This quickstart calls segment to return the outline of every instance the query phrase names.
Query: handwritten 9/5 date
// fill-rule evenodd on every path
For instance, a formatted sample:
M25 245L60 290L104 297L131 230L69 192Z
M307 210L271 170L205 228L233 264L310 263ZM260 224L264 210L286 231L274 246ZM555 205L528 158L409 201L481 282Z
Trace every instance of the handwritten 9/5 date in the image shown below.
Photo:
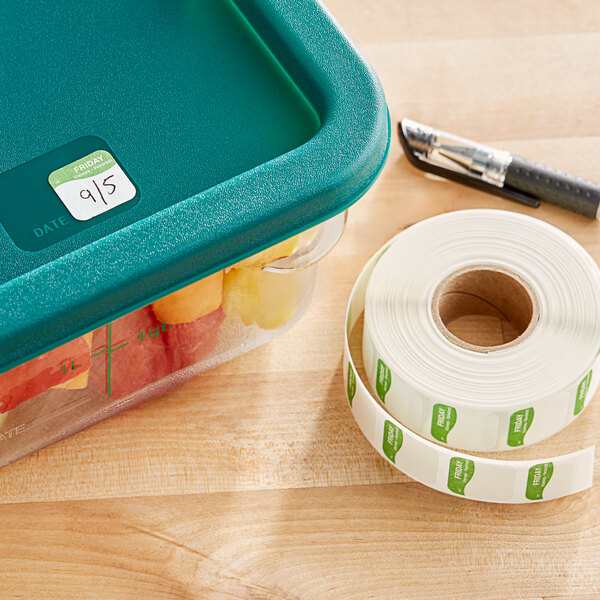
M85 200L90 199L94 202L97 202L97 198L94 194L98 195L102 202L106 205L108 204L104 195L110 196L116 192L116 185L108 181L115 176L113 173L102 180L100 186L95 178L91 179L97 191L93 193L90 189L82 189L79 194L81 198Z

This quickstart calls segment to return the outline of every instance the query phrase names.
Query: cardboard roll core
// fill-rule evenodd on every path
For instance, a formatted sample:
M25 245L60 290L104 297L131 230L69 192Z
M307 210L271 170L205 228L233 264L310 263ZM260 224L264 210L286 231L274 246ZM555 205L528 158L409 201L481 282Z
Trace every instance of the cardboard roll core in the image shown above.
M435 323L446 338L457 346L476 352L487 353L507 348L521 342L531 334L539 319L539 302L532 286L519 275L508 268L493 265L477 265L463 268L453 273L442 281L435 290L432 303L432 312Z

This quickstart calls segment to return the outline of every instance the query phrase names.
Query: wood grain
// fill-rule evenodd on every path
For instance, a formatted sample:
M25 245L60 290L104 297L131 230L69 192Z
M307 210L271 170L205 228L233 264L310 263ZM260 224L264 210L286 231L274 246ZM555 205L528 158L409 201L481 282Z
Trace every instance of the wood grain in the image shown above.
M9 591L26 590L25 598L37 597L81 600L107 598L168 600L183 599L321 600L326 597L388 600L412 598L436 600L445 596L455 600L521 598L531 600L554 596L579 600L600 587L597 559L600 548L599 490L582 497L523 507L487 505L459 499L429 490L414 482L332 488L279 490L54 503L4 506L0 551L3 555L4 583Z
M346 235L320 268L314 303L301 323L280 338L168 393L0 471L1 566L0 598L123 599L331 599L454 598L587 600L600 598L600 486L571 498L530 506L498 506L459 500L427 489L391 469L364 440L346 407L340 375L344 310L351 285L370 254L405 226L434 214L462 208L493 207L529 213L560 227L578 240L600 263L600 224L548 206L532 210L443 181L428 178L408 165L394 138L386 168L372 189L351 211ZM600 4L590 1L531 0L527 2L416 0L329 0L329 7L381 75L393 123L405 115L594 179L600 180ZM519 452L528 456L543 456L599 442L600 405L598 396L582 417L555 438Z

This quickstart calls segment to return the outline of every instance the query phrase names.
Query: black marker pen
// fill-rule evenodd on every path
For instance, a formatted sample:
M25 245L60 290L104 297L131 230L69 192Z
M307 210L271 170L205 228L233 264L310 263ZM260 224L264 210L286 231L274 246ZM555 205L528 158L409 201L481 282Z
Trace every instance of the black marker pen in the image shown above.
M404 118L398 125L400 141L409 160L419 168L446 178L535 207L544 201L592 218L600 218L600 185L590 181L497 149L491 148Z

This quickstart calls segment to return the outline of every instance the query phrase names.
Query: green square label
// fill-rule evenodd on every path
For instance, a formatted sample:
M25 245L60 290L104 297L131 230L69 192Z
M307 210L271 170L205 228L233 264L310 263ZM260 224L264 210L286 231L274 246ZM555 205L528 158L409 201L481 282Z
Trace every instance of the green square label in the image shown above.
M73 218L79 221L87 221L135 198L137 192L135 187L123 170L107 150L98 150L54 171L49 175L48 180L51 186Z

